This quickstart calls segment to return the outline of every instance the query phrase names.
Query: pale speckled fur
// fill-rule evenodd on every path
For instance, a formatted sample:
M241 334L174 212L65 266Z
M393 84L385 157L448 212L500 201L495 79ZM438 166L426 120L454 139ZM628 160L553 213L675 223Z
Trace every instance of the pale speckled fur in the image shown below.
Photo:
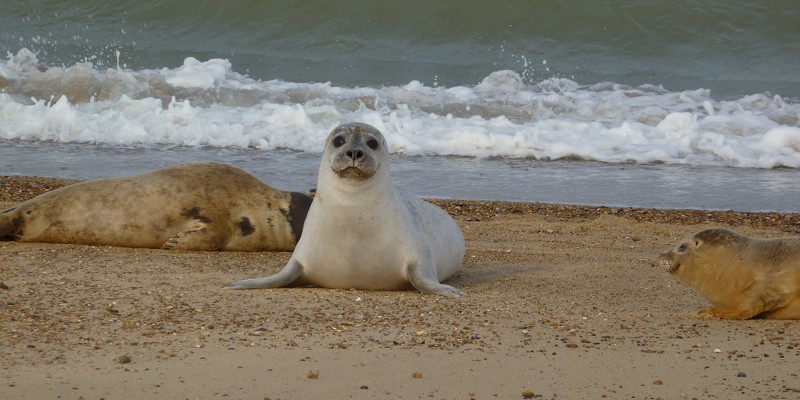
M35 242L69 243L191 250L274 251L292 251L300 234L293 231L290 219L295 218L295 227L301 227L310 199L304 195L276 190L246 172L227 164L209 162L181 164L130 177L94 180L78 183L45 193L0 214L0 236L22 241Z

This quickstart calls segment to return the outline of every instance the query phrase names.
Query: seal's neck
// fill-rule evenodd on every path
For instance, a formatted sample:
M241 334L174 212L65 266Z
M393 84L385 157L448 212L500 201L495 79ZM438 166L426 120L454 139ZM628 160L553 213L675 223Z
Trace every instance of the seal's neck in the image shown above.
M391 181L388 168L381 168L371 177L365 180L361 180L346 178L341 178L337 175L329 168L320 168L318 180L317 195L325 197L325 201L335 201L343 203L350 203L354 204L359 203L362 199L370 202L377 201L383 201L384 198L391 196L392 190Z
M732 257L729 252L708 250L703 255L696 254L689 268L685 266L677 271L677 278L687 284L697 289L714 305L720 307L730 307L729 302L734 299L748 286L752 284L751 280L742 278L743 273L741 260L737 257Z

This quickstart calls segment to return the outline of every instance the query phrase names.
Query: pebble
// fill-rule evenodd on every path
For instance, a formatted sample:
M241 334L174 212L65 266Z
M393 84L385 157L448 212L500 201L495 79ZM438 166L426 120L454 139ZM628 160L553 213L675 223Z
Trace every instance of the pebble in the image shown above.
M528 390L524 390L522 393L523 400L524 399L531 399L535 397L535 395L532 391Z

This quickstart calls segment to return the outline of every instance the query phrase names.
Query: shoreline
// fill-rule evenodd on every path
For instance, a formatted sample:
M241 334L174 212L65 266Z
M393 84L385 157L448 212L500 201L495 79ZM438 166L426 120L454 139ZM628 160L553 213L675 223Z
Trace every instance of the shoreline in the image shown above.
M748 211L689 209L670 209L635 207L594 206L588 205L506 201L498 200L470 200L427 198L426 200L444 209L454 217L485 219L502 214L539 214L565 221L575 218L584 218L593 219L605 215L613 215L641 222L647 221L652 222L690 224L721 224L729 227L744 226L764 228L776 228L791 234L800 234L800 213L788 212L754 212ZM21 202L48 191L81 181L80 180L25 176L0 176L0 202Z
M695 210L668 210L430 199L452 214L465 235L467 250L463 267L448 283L462 289L466 295L456 299L425 295L415 291L379 292L314 288L226 291L220 287L237 279L272 274L286 263L291 253L192 252L0 241L0 398L67 398L159 398L476 398L791 398L800 392L797 364L800 360L800 321L763 320L729 321L701 319L696 313L709 302L655 266L657 254L677 245L687 235L710 226L728 227L749 235L782 236L799 232L799 213L749 213ZM0 177L0 208L74 181L25 177Z

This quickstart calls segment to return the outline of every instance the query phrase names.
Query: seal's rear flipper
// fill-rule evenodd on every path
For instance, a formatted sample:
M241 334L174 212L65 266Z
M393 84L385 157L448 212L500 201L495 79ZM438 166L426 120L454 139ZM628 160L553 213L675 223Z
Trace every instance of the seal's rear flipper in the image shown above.
M423 293L434 294L451 297L459 297L464 294L461 290L452 286L443 284L438 281L435 277L430 275L434 273L435 268L422 268L417 265L419 264L412 264L407 267L409 281L413 287Z
M249 289L276 288L289 286L296 281L301 278L303 270L302 265L293 258L292 258L283 269L276 274L268 277L242 280L228 285L223 288L228 289Z

